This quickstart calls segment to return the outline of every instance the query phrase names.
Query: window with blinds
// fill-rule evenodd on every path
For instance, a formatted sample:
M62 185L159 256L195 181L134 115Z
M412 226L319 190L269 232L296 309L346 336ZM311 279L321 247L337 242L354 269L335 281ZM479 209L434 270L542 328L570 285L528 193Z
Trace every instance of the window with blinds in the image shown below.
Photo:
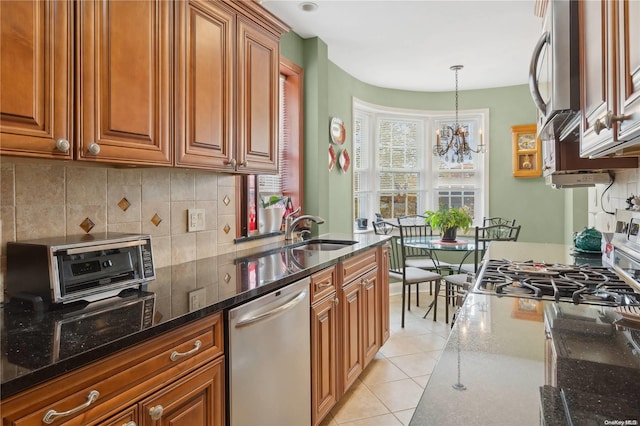
M272 195L288 197L294 207L300 206L303 198L302 161L301 153L302 135L302 89L303 69L285 58L281 58L280 67L279 92L279 149L278 153L279 173L272 175L250 175L242 178L242 194L241 211L238 237L254 236L260 234L259 225L259 204L261 199L269 199Z
M353 179L354 195L354 216L373 219L378 212L385 218L393 218L405 215L420 214L443 205L452 207L469 206L476 217L483 217L486 194L485 155L474 154L460 162L453 159L434 156L435 130L445 124L451 124L454 119L449 113L430 111L412 111L377 106L354 100L354 106L353 147L354 165ZM487 126L488 111L464 112L460 113L460 122L469 129L468 143L475 148L480 130Z

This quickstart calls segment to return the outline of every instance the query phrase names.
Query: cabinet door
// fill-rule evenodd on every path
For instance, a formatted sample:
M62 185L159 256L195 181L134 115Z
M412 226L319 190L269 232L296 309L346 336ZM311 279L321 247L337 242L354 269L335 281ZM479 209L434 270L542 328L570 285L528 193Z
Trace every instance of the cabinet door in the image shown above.
M361 281L363 305L363 356L364 368L372 361L380 346L379 342L380 326L380 308L378 299L380 291L378 281L377 268L362 277Z
M238 17L238 24L238 117L238 171L250 173L276 173L278 169L278 124L279 64L279 43L276 37L251 21Z
M337 312L338 301L335 292L311 307L311 322L312 386L312 425L318 425L335 404L337 400L337 343L337 321L338 317Z
M176 166L205 168L230 171L234 169L231 162L236 156L233 143L234 79L233 69L235 38L235 15L214 2L194 1L188 2L176 2L175 103L176 107L175 124Z
M70 147L72 141L73 63L73 34L72 3L64 1L3 1L0 5L0 91L2 98L0 105L0 153L4 155L19 155L23 156L70 159L73 151ZM64 142L56 149L56 143L59 139L68 142L66 148Z
M617 115L629 117L620 122L617 128L619 140L629 140L640 135L640 2L627 0L621 0L614 3L615 7L614 12L617 17L618 27L617 31L618 49L617 53L618 63L618 88L619 102Z
M142 417L141 425L160 426L164 425L179 426L224 426L224 358L221 357L185 377L174 382L161 391L157 392L147 399L139 403L139 407Z
M610 90L608 86L609 52L608 35L610 30L608 1L579 1L580 63L581 93L581 109L582 113L581 128L581 155L586 155L598 150L600 146L612 137L611 131L607 129L599 129L597 133L595 127L597 120L603 118L611 107L609 104Z
M341 377L342 385L341 394L344 394L355 381L363 370L363 326L362 322L363 316L363 293L360 279L357 279L344 286L340 303L342 316L342 358Z
M82 160L155 165L171 165L170 114L170 67L172 15L172 3L164 1L96 1L77 1L79 22L78 97L79 114L78 121L80 139L76 145L78 159Z

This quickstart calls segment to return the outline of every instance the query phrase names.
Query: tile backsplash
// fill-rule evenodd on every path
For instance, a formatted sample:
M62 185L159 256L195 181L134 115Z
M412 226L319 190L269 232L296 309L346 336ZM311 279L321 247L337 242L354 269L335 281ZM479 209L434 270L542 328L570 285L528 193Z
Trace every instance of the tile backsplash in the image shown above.
M639 169L630 169L616 172L613 184L607 189L608 185L598 185L593 188L589 188L588 199L589 225L594 227L602 232L613 232L615 225L614 214L616 209L623 209L627 208L626 199L633 195L640 195L640 183L638 180L638 175Z
M155 264L157 268L189 262L270 242L261 240L239 246L234 243L236 232L236 176L205 171L168 168L147 168L115 167L75 162L2 157L0 163L0 246L1 256L0 295L3 289L6 272L6 242L76 234L104 232L144 233L152 236ZM187 209L203 209L205 213L205 230L197 232L187 232Z

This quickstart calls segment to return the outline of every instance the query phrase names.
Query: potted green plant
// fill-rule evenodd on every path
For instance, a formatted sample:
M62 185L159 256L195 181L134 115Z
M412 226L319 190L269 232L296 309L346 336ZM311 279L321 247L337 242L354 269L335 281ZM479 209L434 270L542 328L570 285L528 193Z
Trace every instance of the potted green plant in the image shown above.
M456 241L457 229L460 228L466 232L471 226L473 222L473 217L471 216L469 207L465 206L458 208L452 208L441 206L437 211L426 211L425 214L426 217L425 222L435 229L440 229L442 236L442 241Z

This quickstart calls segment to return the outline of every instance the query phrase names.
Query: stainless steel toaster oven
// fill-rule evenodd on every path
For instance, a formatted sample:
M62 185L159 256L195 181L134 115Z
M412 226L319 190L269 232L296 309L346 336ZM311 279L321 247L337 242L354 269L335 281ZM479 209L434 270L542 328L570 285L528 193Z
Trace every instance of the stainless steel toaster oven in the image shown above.
M44 304L61 304L80 300L90 302L114 296L124 289L139 288L141 284L155 279L155 274L150 235L112 233L104 233L100 235L90 234L7 243L7 276L6 289L11 299L20 298L39 300Z

